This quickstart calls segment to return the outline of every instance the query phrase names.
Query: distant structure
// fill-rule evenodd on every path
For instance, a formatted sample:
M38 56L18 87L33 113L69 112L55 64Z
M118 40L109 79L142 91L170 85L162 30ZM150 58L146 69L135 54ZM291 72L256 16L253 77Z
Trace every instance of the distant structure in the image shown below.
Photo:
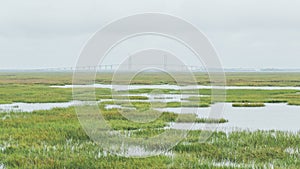
M186 71L195 72L206 72L206 70L203 66L199 65L185 65L180 62L172 61L175 59L169 59L167 54L159 55L153 56L155 55L148 56L142 52L141 56L130 56L121 64L106 64L94 66L90 65L89 66L75 67L61 67L55 68L33 69L7 69L5 70L0 68L0 72L71 72L75 71L96 72L94 71L101 72L106 72L125 71L123 72L130 71L136 71L146 67L153 67L161 69L167 71L188 72ZM221 71L228 72L300 72L300 69L289 69L267 68L260 69L248 68L226 68ZM150 57L152 59L144 59Z

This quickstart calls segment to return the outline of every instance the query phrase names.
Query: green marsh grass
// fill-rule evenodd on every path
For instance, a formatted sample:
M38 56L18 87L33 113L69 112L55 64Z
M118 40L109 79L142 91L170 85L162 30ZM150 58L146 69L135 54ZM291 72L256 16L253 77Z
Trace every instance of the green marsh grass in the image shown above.
M266 105L263 103L233 103L232 106L235 107L263 107Z
M256 72L250 73L245 72L239 73L230 73L226 72L226 79L227 85L232 86L299 86L300 82L300 73L279 73L281 72L273 73L254 73ZM0 72L0 84L38 84L55 85L59 85L72 84L72 80L73 72L8 72ZM163 73L145 72L132 80L132 84L176 84L175 80ZM95 81L96 83L107 84L111 84L111 81L113 74L108 72L104 73L97 73ZM208 74L204 73L194 73L196 81L199 85L211 85ZM193 83L188 80L184 80L187 74L185 73L178 73L177 75L184 83L189 84ZM115 79L114 83L122 83L122 79ZM123 78L127 80L130 76L124 73Z
M300 164L299 157L300 141L300 134L272 131L258 131L254 132L238 131L232 133L214 132L205 143L199 142L199 137L202 131L190 131L186 139L182 140L180 143L170 150L172 156L158 156L138 159L121 157L105 152L102 147L95 144L85 133L78 121L73 107L70 108L58 109L43 111L36 111L32 113L0 113L0 119L8 114L10 117L0 121L0 148L0 164L4 164L8 168L30 168L34 167L43 168L117 168L133 168L131 166L148 168L234 168L232 167L218 167L217 163L229 162L242 168L263 168L267 164L271 164L276 168L297 168ZM164 132L164 129L154 128L145 128L141 130L132 130L132 137L151 137Z
M231 133L215 132L203 143L199 141L199 136L203 131L190 131L187 137L169 151L171 155L163 155L146 158L129 158L121 157L105 152L103 147L99 146L90 139L82 128L77 118L74 107L68 108L56 108L51 110L37 111L31 113L17 112L0 113L0 166L7 168L129 168L181 168L265 168L293 168L298 169L300 165L300 133L291 133L275 131L236 131ZM54 102L67 102L72 100L72 89L49 88L50 85L63 85L72 83L72 73L13 73L0 73L0 103L24 102L29 103ZM173 113L163 112L157 120L149 124L131 122L122 116L118 109L104 110L105 104L114 104L114 102L106 102L99 105L105 118L113 128L125 133L131 132L131 137L151 137L162 133L168 129L163 129L168 123L176 120L178 116ZM299 91L293 90L227 90L227 102L236 104L241 103L287 103L291 105L300 105L300 98ZM300 73L227 73L227 85L250 86L300 86ZM157 107L200 106L207 107L211 105L210 97L204 98L191 97L185 102L174 102L166 104L158 103L137 103L129 104L138 110L150 110L151 106ZM133 84L176 84L173 80L157 73L149 73L134 79ZM203 122L208 123L225 122L227 119L219 119L223 121L209 121L213 119L198 119L193 115L187 115L177 120ZM111 99L111 91L107 89L96 89L96 99ZM96 83L110 84L111 73L103 73L96 76ZM197 83L203 85L210 85L208 74L196 73ZM150 93L150 89L131 90L130 93ZM161 93L180 94L179 90L162 90ZM199 90L200 95L211 95L211 90ZM131 96L130 100L145 100L148 98ZM186 90L181 92L193 94L195 91ZM123 102L124 106L129 105Z

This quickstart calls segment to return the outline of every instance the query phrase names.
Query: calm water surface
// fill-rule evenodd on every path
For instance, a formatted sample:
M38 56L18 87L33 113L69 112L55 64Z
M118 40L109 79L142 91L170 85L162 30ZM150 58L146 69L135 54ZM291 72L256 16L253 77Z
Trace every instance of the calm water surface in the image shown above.
M223 89L223 87L214 86L204 86L200 85L194 86L188 86L168 85L123 85L119 85L101 84L95 84L91 85L72 85L56 86L52 86L50 87L61 88L92 88L90 87L97 88L106 88L113 89L117 91L127 90L144 89L169 89L180 90L199 89L210 89L214 88L216 89L220 88ZM300 87L288 87L268 86L226 86L225 89L251 89L256 90L254 89L265 90L300 90Z
M224 111L222 117L230 121L228 123L220 124L216 126L212 124L195 124L192 129L196 130L199 129L211 128L217 127L216 129L221 131L244 130L248 130L252 131L259 130L276 130L285 131L296 132L300 131L300 106L290 106L286 104L268 104L264 107L232 107L232 104L228 103L224 103ZM200 118L206 118L210 117L210 112L211 108L166 108L157 110L163 111L167 111L177 113L195 113ZM178 129L187 129L191 124L181 123L173 123L171 128ZM215 106L221 106L219 105L212 105Z

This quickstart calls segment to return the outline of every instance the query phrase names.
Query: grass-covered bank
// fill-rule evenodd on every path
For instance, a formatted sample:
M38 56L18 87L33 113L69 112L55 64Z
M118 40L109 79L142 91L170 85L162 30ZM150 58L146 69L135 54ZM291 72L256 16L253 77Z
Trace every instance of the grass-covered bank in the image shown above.
M48 87L52 85L57 85L72 84L72 73L47 72L17 73L12 72L6 73L1 72L0 75L0 103L2 104L16 102L34 103L57 102L67 102L72 100L72 89L54 88ZM300 92L296 90L248 90L241 89L237 90L227 90L226 93L227 98L225 102L244 103L287 103L291 105L300 105ZM227 79L227 85L252 86L300 86L300 73L226 73ZM132 80L132 84L173 84L172 79L164 74L158 73L145 73ZM199 106L200 107L207 107L212 103L209 97L195 98L192 97L188 99L190 103L168 103L172 107L177 107L181 105L185 107ZM112 98L110 89L96 89L96 99L108 99ZM108 80L112 77L112 73L100 73L102 74L97 74L96 83L108 84L112 81ZM159 93L172 94L180 94L182 93L191 94L196 92L189 90L183 90L183 91L167 89L155 90ZM200 73L195 73L195 76L199 84L204 85L209 85L209 81L207 75ZM154 90L148 89L131 90L131 94L150 93ZM198 94L211 96L211 91L208 89L200 89ZM135 96L129 99L147 99L145 98ZM186 76L183 72L177 76Z
M300 86L300 73L298 72L293 73L279 72L274 73L260 72L246 73L248 72L238 73L225 73L228 86ZM0 72L0 84L36 84L57 85L72 84L72 80L73 74L72 72ZM165 74L161 73L151 73L149 72L141 74L132 80L131 84L177 84L172 78ZM97 83L106 84L110 84L112 77L112 73L103 73L97 73L95 81ZM194 73L196 81L199 85L210 85L210 81L208 75L205 73ZM189 80L185 81L187 74L183 73L179 73L175 76L177 76L181 79L188 84L192 83ZM122 83L118 79L114 79L116 83ZM126 79L128 75L127 76L125 72L122 78Z
M245 89L229 89L231 90L226 90L226 102L233 103L234 103L234 106L248 107L251 106L256 107L260 107L264 105L264 103L286 103L290 105L300 105L300 95L298 90L267 90ZM210 99L210 97L189 97L190 98L184 99L192 102L196 102L196 101L202 104L210 104L212 103ZM205 95L209 95L210 96L211 92L211 90L207 89L200 89L199 94ZM189 92L187 91L182 91L187 93Z
M72 93L72 89L64 88L53 88L46 85L34 85L6 84L2 84L0 87L0 104L6 104L15 102L36 103L59 102L67 102L73 100ZM226 102L241 103L249 103L287 103L291 105L300 105L300 96L299 91L295 90L257 90L236 89L232 90L226 90ZM200 89L197 93L207 96L203 97L192 97L185 99L190 102L171 102L166 105L172 107L208 107L212 102L210 98L211 90L209 89ZM95 95L97 100L102 99L112 99L112 93L110 89L105 89L95 88ZM157 90L156 88L156 92L168 94L190 94L195 92L188 90L165 90L167 89ZM147 100L147 97L143 96L114 96L115 99ZM132 90L128 93L134 94L147 93L151 93L152 89L139 89L137 90Z

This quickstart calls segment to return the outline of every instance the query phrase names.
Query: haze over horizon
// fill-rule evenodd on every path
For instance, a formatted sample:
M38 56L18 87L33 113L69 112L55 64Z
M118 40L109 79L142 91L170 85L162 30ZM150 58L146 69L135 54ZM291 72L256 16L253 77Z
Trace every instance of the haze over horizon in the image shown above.
M139 0L117 1L118 0L104 1L91 0L85 1L75 1L67 0L63 1L53 0L39 1L35 0L21 1L12 0L0 3L0 54L1 58L0 69L32 69L66 67L74 67L82 47L91 36L102 27L114 20L127 16L139 13L152 12L164 13L180 17L195 25L206 34L217 50L224 68L253 68L257 69L266 68L300 69L300 1L294 0L289 1L279 0L274 1L268 0L246 0L242 1L226 0L222 1L186 0L155 0L151 1ZM112 52L106 63L115 63L117 56L126 55L125 49L138 46L143 47L156 44L165 47L177 48L175 44L160 38L153 42L146 43L147 38L133 40L123 44L118 51ZM179 56L185 55L184 49L178 51Z

